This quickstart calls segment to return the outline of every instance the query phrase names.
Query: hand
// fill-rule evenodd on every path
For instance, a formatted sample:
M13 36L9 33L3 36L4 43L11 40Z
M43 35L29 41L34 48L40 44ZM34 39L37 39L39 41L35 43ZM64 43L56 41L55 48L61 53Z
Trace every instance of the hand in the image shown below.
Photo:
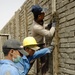
M55 47L56 46L52 45L48 47L50 50L51 51L53 51Z
M52 15L52 22L56 22L55 23L57 22L58 13L56 12L55 11Z
M50 23L47 25L48 26L44 28L50 30L52 26L52 23Z
M56 23L56 19L57 18L53 17L52 22L55 23Z

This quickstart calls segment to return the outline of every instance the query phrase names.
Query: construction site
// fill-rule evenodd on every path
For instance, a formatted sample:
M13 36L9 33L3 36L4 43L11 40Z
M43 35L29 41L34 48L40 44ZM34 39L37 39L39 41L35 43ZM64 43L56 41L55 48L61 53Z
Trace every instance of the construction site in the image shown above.
M47 12L45 14L44 23L47 24L50 22L51 18L53 13L56 12L56 18L55 16L56 21L56 25L55 34L52 40L53 41L49 41L52 39L48 38L45 38L44 41L46 43L46 47L50 46L50 43L53 42L55 46L55 47L52 53L50 54L45 55L44 58L45 56L44 62L40 65L39 62L40 64L39 58L37 64L34 63L34 64L31 68L28 73L28 75L75 75L75 0L28 0L24 2L22 6L15 11L14 14L8 22L0 31L0 59L3 59L4 57L2 51L2 46L5 41L6 40L11 38L12 40L13 38L19 40L21 43L25 37L30 36L31 36L31 29L33 21L34 18L32 13L31 10L32 5L40 4L38 5L44 8L47 8ZM44 67L42 64L45 64Z

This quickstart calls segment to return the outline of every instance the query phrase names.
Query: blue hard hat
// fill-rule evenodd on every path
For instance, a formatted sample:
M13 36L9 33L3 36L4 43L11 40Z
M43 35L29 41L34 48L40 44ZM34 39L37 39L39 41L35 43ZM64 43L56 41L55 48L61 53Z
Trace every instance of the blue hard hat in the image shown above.
M39 14L44 13L43 8L38 5L33 5L31 10L33 13L34 14Z

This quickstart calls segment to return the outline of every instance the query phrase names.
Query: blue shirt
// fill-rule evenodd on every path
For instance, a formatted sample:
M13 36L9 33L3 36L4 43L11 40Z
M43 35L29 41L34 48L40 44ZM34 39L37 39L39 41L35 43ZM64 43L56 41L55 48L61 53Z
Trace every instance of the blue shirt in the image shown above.
M48 53L51 53L52 50L47 49L49 48L45 48L40 50L39 50L34 53L33 56L28 57L24 56L22 58L20 62L19 63L15 63L20 73L20 75L27 75L28 72L30 67L30 63L31 61L36 59L42 56L43 56Z
M0 60L0 75L19 75L19 72L16 66L12 61L8 60Z

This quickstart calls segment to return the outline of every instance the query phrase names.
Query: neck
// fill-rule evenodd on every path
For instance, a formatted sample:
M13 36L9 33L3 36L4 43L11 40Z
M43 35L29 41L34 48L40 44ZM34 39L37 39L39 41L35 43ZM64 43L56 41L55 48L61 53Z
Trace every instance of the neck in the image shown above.
M39 21L40 20L36 20L37 23L43 26L44 22L43 20Z
M5 56L5 59L11 60L13 59L9 56Z

